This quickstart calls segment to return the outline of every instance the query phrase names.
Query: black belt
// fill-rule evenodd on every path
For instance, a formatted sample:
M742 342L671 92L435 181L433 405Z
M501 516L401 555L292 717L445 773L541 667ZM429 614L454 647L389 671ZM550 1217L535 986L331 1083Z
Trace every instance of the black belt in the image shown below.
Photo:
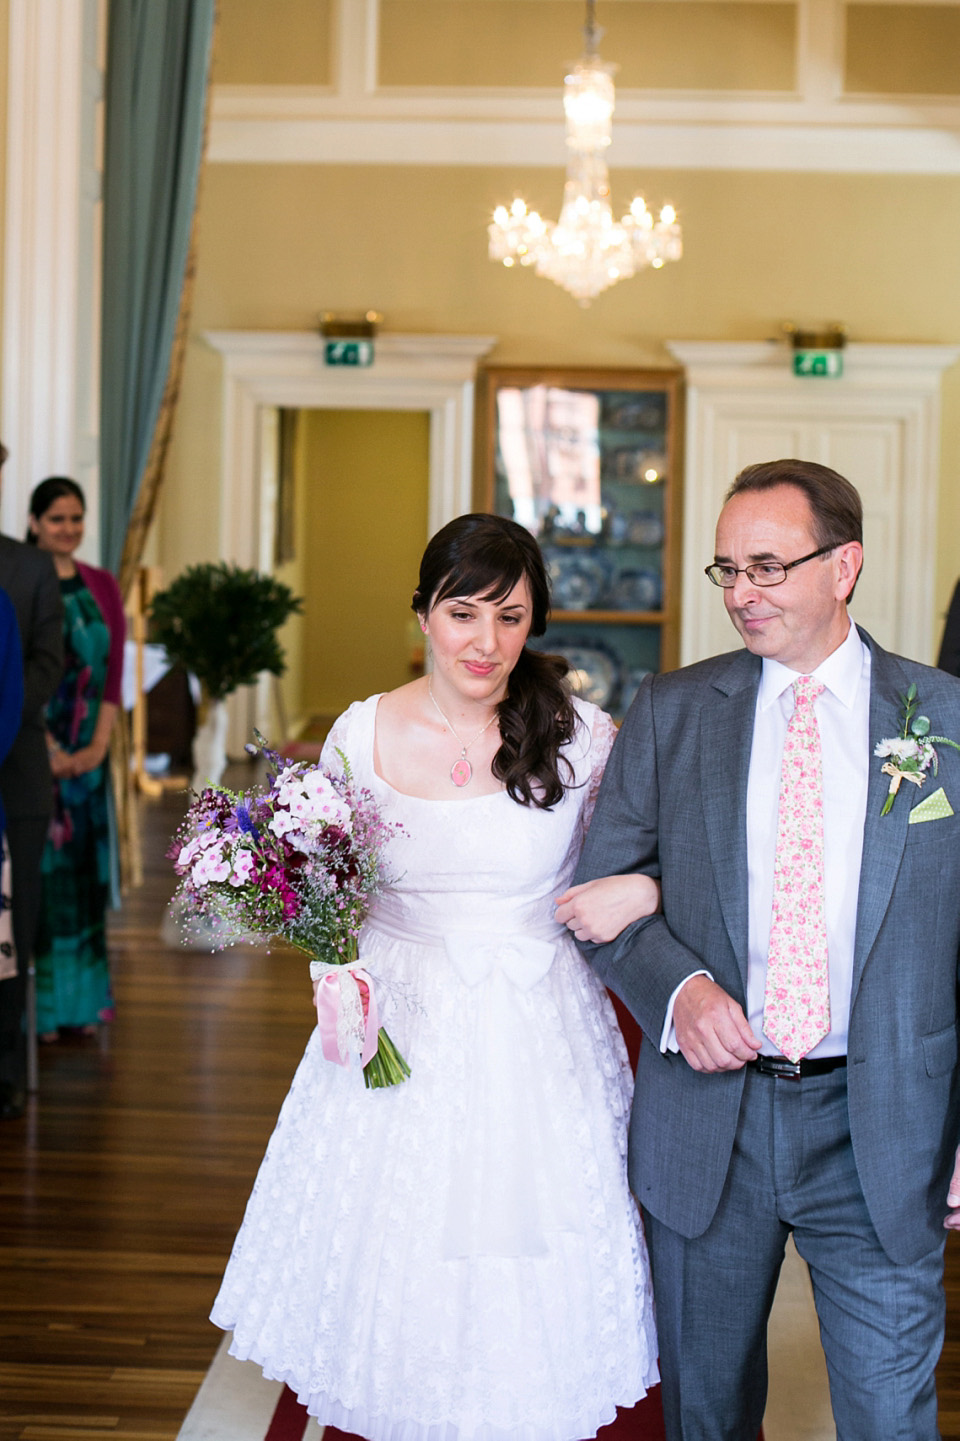
M847 1065L846 1055L810 1059L804 1058L797 1062L792 1062L784 1056L760 1055L746 1063L760 1074L773 1076L780 1079L799 1080L805 1077L826 1074Z

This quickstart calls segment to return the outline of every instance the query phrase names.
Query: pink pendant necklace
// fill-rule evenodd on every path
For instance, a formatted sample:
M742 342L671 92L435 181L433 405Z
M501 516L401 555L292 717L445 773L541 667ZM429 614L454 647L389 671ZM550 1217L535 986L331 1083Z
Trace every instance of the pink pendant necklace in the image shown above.
M433 704L445 725L453 735L461 748L460 755L451 768L450 777L453 784L459 788L466 786L472 778L473 773L471 764L467 758L467 751L485 732L497 717L496 710L482 728L465 744L438 704L433 694L431 682L428 677L428 693Z

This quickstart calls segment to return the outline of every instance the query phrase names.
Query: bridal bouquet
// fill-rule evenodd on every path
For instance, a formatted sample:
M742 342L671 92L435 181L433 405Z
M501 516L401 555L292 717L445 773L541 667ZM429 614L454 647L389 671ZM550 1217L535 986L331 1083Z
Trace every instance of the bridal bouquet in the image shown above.
M264 789L235 793L217 785L204 789L193 801L169 853L180 881L175 898L188 919L212 925L221 947L241 941L264 944L278 937L310 956L324 1056L344 1066L359 1055L367 1088L402 1083L411 1072L379 1021L373 982L358 957L357 938L372 901L388 884L383 855L386 843L398 827L383 822L370 791L355 786L347 759L339 752L344 771L337 776L318 765L290 762L266 748L258 733L258 747L274 768Z

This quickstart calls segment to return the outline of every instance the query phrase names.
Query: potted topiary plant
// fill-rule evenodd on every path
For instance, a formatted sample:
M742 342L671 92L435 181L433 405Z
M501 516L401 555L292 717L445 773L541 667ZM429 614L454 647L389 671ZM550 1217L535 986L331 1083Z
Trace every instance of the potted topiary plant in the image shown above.
M220 781L226 761L226 697L240 686L254 682L264 670L278 676L285 670L285 660L276 632L289 616L302 610L302 601L286 585L256 571L221 562L191 566L154 597L150 612L150 638L165 648L171 661L195 675L201 687L200 721L194 743L194 789Z

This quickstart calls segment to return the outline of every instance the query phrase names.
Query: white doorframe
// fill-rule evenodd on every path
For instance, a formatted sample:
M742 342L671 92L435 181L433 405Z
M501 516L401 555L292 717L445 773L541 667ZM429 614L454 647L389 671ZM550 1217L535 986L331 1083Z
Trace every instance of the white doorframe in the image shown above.
M940 390L942 374L960 358L960 345L850 343L844 351L844 374L837 380L793 376L790 349L784 344L756 342L668 341L667 348L686 370L686 420L682 594L681 664L688 664L736 645L735 635L702 571L713 555L716 518L737 467L735 438L768 425L771 433L792 429L808 436L808 459L829 460L817 451L832 429L849 425L870 434L887 429L891 488L883 515L883 545L888 546L892 583L890 632L876 635L881 644L925 662L933 660L933 595L940 458ZM874 549L867 563L878 568L884 560Z
M494 346L495 336L385 334L375 340L375 363L369 368L325 367L321 336L310 332L208 332L204 340L223 357L222 412L222 450L219 517L219 555L229 561L263 571L271 571L276 498L274 486L261 486L260 448L263 410L267 407L428 412L430 420L428 513L424 541L450 519L471 509L475 378L478 365ZM269 709L268 687L263 683L240 693L232 703L228 745L232 754L239 754L253 727L265 725Z

